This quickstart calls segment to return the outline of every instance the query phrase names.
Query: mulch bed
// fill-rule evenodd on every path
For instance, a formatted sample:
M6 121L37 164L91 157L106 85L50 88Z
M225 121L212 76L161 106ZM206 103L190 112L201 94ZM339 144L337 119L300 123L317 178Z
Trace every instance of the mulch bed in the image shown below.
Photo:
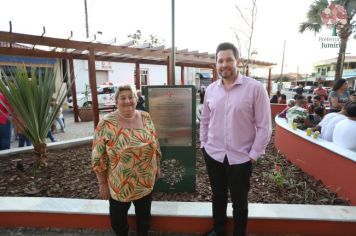
M21 196L54 197L93 199L99 199L97 179L91 168L91 145L85 145L77 147L59 150L51 150L48 154L48 167L35 170L32 166L34 154L30 153L9 157L1 158L0 163L0 196ZM350 203L340 198L334 193L328 190L322 182L305 173L299 168L291 163L281 154L274 148L273 137L267 148L266 155L254 164L251 182L251 190L249 196L249 202L256 203L277 203L300 204L345 205L350 205ZM154 192L153 199L157 201L211 201L211 191L204 161L198 143L196 151L197 156L196 167L196 192L192 193L168 193ZM276 166L280 173L275 172ZM16 164L20 162L22 165Z

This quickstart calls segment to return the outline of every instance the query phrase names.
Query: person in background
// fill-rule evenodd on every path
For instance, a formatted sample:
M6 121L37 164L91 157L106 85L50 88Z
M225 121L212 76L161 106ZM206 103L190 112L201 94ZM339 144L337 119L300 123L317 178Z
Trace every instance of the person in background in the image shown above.
M152 191L156 181L160 173L160 167L161 153L155 128L149 113L142 111L136 110L137 100L137 95L133 86L127 85L119 86L115 96L115 101L118 109L104 116L100 121L95 130L92 148L92 167L97 177L99 184L99 193L101 198L109 201L109 209L111 225L116 235L123 236L127 236L129 231L128 218L128 213L131 203L135 206L137 235L140 236L147 236L150 226Z
M328 100L329 100L330 106L330 111L328 112L340 112L345 103L350 100L350 94L348 90L348 85L347 80L343 79L340 79L336 81L331 92L330 92Z
M345 119L346 119L346 111L344 107L343 107L341 111L337 113L336 112L328 113L316 127L319 132L320 129L320 138L321 138L327 141L332 142L333 140L333 135L334 129L337 123Z
M347 102L349 103L345 104L345 109L347 118L339 122L335 127L333 134L333 142L337 145L345 148L350 150L354 152L356 152L356 102Z
M145 106L145 101L142 95L142 92L139 90L137 90L137 103L136 108L137 110L146 111Z
M309 120L310 126L308 127L314 127L319 124L322 119L324 115L324 109L322 107L319 107L315 108L313 113L311 114L309 114Z
M3 150L10 149L11 137L11 131L12 127L10 119L10 114L7 108L10 109L12 108L10 106L4 95L0 92L0 99L2 102L3 103L0 102L0 150ZM7 107L6 109L4 106L4 105Z
M351 96L349 97L351 97L351 101L355 102L356 100L356 92L353 92Z
M278 103L278 97L275 93L275 96L274 94L270 100L270 103Z
M287 103L286 96L285 94L281 94L280 98L278 102L280 104L286 104Z
M322 109L323 113L322 117L323 115L324 117L325 112L325 108L324 107L321 103L321 98L317 95L313 97L312 104L311 103L308 107L308 113L310 114L314 114L315 110L315 109L320 107Z
M303 87L303 85L301 84L299 84L298 87L295 92L296 92L296 94L294 99L295 99L297 95L302 95L304 90Z
M312 98L313 97L309 95L308 97L307 95L307 105L309 105L313 103Z
M266 90L260 82L242 75L238 70L240 60L237 49L232 43L221 43L216 50L216 68L220 79L210 84L206 90L200 126L201 149L205 160L212 192L213 229L203 235L214 236L224 235L227 221L227 206L229 189L233 211L233 236L245 236L248 218L248 193L250 189L250 179L252 171L252 164L264 153L272 133L270 104Z
M298 128L304 129L307 125L308 126L307 122L308 118L308 113L306 109L304 108L305 104L305 97L302 95L297 95L296 98L296 102L295 106L294 106L288 110L286 116L288 123L290 123L290 124L294 122L297 123Z
M200 104L203 104L204 102L205 92L205 88L203 85L199 91L200 100Z
M277 91L281 93L281 92L283 89L283 82L279 81L281 82L278 82L277 87Z
M20 125L24 122L20 121L22 120L16 119L16 113L15 116L13 120L13 125L14 125L16 129L15 129L19 138L18 148L19 147L30 146L32 145L32 143L30 139L26 137L23 133L23 125Z
M60 125L61 131L62 132L64 133L65 131L65 127L64 120L63 111L62 107L61 107L58 112L55 118L55 121ZM56 99L54 98L52 98L50 112L51 112L56 104ZM55 130L57 126L55 122L54 124L55 128Z
M289 99L287 105L287 107L280 113L279 113L278 117L282 118L286 118L287 111L292 107L295 106L296 103L294 99Z
M314 88L313 94L314 94L320 97L321 104L323 104L326 99L327 99L328 95L328 94L327 90L323 88L323 83L319 82L321 83L318 83L318 86L315 90Z

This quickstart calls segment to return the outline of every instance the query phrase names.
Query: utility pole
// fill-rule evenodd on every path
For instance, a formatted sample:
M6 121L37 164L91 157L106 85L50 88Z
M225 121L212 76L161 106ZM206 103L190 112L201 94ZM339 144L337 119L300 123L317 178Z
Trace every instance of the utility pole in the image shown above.
M85 16L86 30L86 38L89 38L89 30L88 17L87 4L87 0L84 0L85 12Z
M284 40L284 44L283 51L282 59L281 72L279 82L283 81L282 80L284 65L284 60L285 50L286 40Z
M173 0L171 1L172 9L172 45L170 61L171 79L171 85L175 85L175 66L176 62L175 51L175 0Z

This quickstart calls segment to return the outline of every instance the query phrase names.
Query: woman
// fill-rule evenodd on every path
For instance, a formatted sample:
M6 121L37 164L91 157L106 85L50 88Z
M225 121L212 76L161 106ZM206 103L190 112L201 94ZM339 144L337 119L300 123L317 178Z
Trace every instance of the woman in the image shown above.
M151 194L156 180L160 172L160 164L161 154L158 141L153 123L148 113L143 111L136 110L137 99L137 95L134 89L129 85L119 86L115 95L115 99L118 110L105 115L96 128L93 141L92 162L92 166L97 176L99 183L99 191L102 199L109 199L111 225L116 235L128 235L127 213L132 201L135 207L137 230L137 235L147 235L150 225Z
M348 84L346 80L344 79L340 79L336 81L331 92L330 92L328 100L329 100L330 106L330 111L328 112L340 112L345 103L349 101L350 99L350 94L348 90Z

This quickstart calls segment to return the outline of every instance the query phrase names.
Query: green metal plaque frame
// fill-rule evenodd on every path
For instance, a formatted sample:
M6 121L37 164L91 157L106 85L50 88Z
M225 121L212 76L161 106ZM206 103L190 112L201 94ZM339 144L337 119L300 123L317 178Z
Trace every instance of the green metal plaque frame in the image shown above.
M155 125L160 143L162 154L161 168L162 176L155 185L156 190L162 192L194 192L196 189L196 102L196 91L195 86L186 85L184 86L146 86L142 89L145 96L146 108L150 114Z

